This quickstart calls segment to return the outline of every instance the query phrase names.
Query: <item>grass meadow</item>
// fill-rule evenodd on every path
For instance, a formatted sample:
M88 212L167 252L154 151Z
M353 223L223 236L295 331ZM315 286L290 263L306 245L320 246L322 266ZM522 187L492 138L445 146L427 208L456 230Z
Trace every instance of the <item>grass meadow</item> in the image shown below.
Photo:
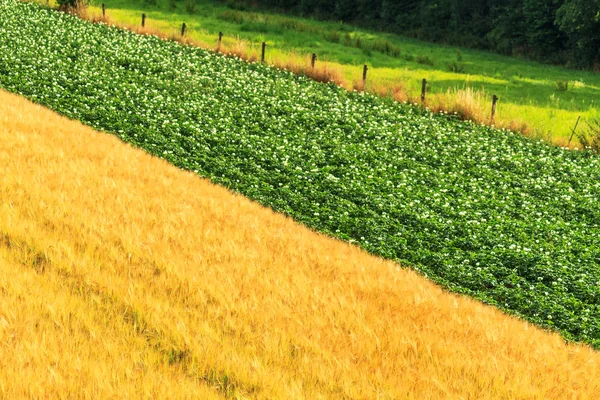
M223 32L223 47L246 58L255 59L260 57L260 43L267 42L267 62L286 68L314 75L319 79L332 80L350 89L363 89L361 80L363 64L368 64L369 68L366 90L393 97L401 101L420 102L421 80L427 78L429 91L426 106L432 109L458 113L483 123L490 123L492 94L500 97L495 124L562 145L567 145L573 127L579 116L583 119L578 131L585 130L586 122L599 117L598 104L600 97L600 73L589 71L578 71L485 52L423 42L394 35L360 29L346 24L298 18L263 12L234 10L217 1L198 1L194 13L188 13L183 2L176 2L174 12L166 0L158 0L155 4L137 0L106 0L107 14L110 22L132 27L141 25L141 13L147 14L146 32L159 32L176 39L182 22L187 24L186 40L210 48L216 48L218 32ZM310 54L317 53L319 72L310 69ZM96 18L101 14L100 7L96 4L88 9L89 15Z
M600 390L600 355L587 346L566 344L559 335L544 331L466 297L449 294L415 272L304 228L295 222L121 142L117 137L97 132L14 95L0 91L0 269L0 396L8 398L33 397L74 398L262 398L277 399L360 398L450 398L541 399L562 397L593 398Z

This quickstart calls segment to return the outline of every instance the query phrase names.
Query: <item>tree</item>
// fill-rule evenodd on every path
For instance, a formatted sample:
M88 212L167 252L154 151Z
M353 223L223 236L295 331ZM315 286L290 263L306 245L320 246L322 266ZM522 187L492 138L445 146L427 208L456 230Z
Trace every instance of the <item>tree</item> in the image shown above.
M336 19L344 21L353 21L356 17L358 13L357 0L335 0L335 10L334 14Z
M575 61L577 66L590 66L595 63L600 63L600 0L567 0L560 8L557 13L556 19L556 23L561 30L568 36L573 54L571 58Z
M56 2L59 6L60 9L64 10L68 9L72 9L77 8L77 6L79 2L78 0L57 0L57 2Z
M531 52L538 58L548 61L555 62L561 61L562 52L565 48L565 36L555 24L556 15L564 0L525 0L523 10L524 19L527 26L526 36L527 44Z
M526 36L527 32L527 25L524 20L523 15L523 0L502 0L495 3L490 9L492 27L486 36L493 49L503 54L512 55L520 54L522 49L526 46L527 42Z
M590 67L596 62L600 70L600 0L235 0L254 6L258 5L320 18L347 21L371 28L382 29L428 40L437 41L491 50L511 55L525 56L547 62L566 64L578 67Z
M422 1L408 0L385 0L381 1L380 16L384 23L392 26L393 30L401 32L408 30L413 30L420 27L419 21L415 20L415 16L422 5Z

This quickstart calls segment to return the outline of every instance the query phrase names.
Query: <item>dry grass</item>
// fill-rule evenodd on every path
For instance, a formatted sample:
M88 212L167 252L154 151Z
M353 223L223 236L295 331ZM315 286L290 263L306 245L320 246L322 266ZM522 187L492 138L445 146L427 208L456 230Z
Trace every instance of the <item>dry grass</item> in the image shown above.
M95 24L100 22L116 26L123 29L127 29L143 35L153 35L161 38L167 40L177 41L184 44L191 45L214 51L225 55L234 56L249 62L258 62L260 58L259 50L252 46L246 41L238 38L232 41L218 43L213 44L200 41L184 36L173 30L167 32L151 27L132 26L118 22L112 20L109 15L104 16L95 14L88 14L84 8L78 15L82 18L90 21ZM349 86L341 71L330 63L326 62L319 62L313 69L310 64L310 59L305 56L301 56L294 53L289 53L283 58L268 59L265 61L277 68L289 71L299 75L304 75L316 81L324 83L334 83L339 86L349 89Z
M484 91L477 91L467 88L468 89L450 90L445 93L428 96L425 105L435 112L443 112L456 115L463 120L471 120L476 122L510 130L531 138L551 142L555 145L566 148L575 149L582 148L577 139L573 140L570 144L566 138L545 136L543 133L533 130L527 123L521 120L499 118L497 115L502 113L498 111L493 121L492 119L489 98ZM410 97L408 101L416 102L421 101ZM497 107L503 107L500 102Z
M298 75L304 75L318 82L325 83L334 83L339 86L349 88L348 83L339 69L334 66L330 63L321 61L316 64L314 68L312 67L310 57L290 53L283 59L275 59L271 60L271 64L277 68L286 70L294 73Z
M193 39L187 36L181 36L180 30L171 29L167 30L163 30L150 26L141 27L140 25L135 25L125 24L112 19L108 13L104 16L99 13L90 12L87 8L83 7L80 9L78 8L74 13L80 17L93 23L102 23L131 31L141 35L152 35L160 38L164 40L176 41L186 45L190 45L206 49L215 50L215 46L213 44ZM236 44L236 47L243 46L245 47L245 43Z
M227 55L236 57L241 58L249 62L257 62L260 58L260 57L257 51L248 48L247 43L241 40L237 40L234 45L227 46L222 44L216 48L216 52Z
M443 94L434 95L431 100L427 100L429 107L436 112L441 112L456 113L461 119L468 119L479 122L484 121L491 122L491 108L488 110L483 110L482 103L488 103L485 100L485 94L473 90L469 88L464 90L449 91Z
M600 355L585 346L565 345L558 335L547 333L469 299L449 294L415 273L371 256L354 247L316 234L292 221L120 142L117 138L94 131L17 97L0 91L0 365L0 398L43 397L106 398L114 397L197 398L219 397L284 399L359 398L594 398L600 391Z
M484 92L469 88L457 90L449 90L445 93L436 94L432 96L428 96L425 105L435 112L443 112L453 114L464 120L469 120L515 131L525 135L531 134L527 124L520 121L499 119L497 114L492 120L491 109L488 98Z

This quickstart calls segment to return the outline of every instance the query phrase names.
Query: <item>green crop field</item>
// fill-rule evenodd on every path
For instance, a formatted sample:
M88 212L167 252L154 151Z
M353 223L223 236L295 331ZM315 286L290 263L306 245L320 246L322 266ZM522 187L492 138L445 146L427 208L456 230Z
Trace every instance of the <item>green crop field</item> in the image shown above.
M378 97L320 83L257 63L252 63L150 36L141 36L15 0L0 0L0 85L98 129L105 130L180 167L195 172L285 214L317 230L361 246L368 251L412 267L451 290L464 293L543 326L558 330L568 339L582 341L600 348L600 157L587 152L575 152L536 142L505 130L498 130Z
M167 31L177 31L183 21L187 24L189 37L208 43L216 43L218 31L224 32L226 42L232 42L237 38L243 39L256 49L263 40L268 43L267 59L284 58L291 53L307 55L315 52L321 60L335 61L348 82L360 80L363 63L370 65L369 80L382 86L402 85L408 92L418 97L422 78L427 78L432 93L443 93L468 88L483 92L483 108L488 108L494 93L500 97L498 112L501 118L526 122L537 137L565 144L579 115L586 121L599 117L598 104L600 97L600 74L589 71L578 71L497 55L492 53L427 43L390 34L366 31L346 24L316 21L273 14L229 9L221 2L202 0L198 2L194 14L186 13L183 1L177 2L175 12L171 11L166 0L158 0L155 6L140 0L105 0L108 14L113 21L135 25L140 25L142 12L147 14L147 26ZM90 10L96 14L100 12L98 4ZM569 85L566 91L558 87L563 83Z

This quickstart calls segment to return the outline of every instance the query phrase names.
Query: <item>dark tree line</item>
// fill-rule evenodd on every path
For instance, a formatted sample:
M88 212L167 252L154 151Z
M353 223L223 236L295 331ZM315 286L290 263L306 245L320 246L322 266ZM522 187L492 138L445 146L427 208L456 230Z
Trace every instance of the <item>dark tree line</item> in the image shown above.
M239 4L255 5L323 19L339 20L398 33L422 39L490 50L510 55L530 57L541 61L562 64L580 68L598 67L600 63L600 0L235 0Z

